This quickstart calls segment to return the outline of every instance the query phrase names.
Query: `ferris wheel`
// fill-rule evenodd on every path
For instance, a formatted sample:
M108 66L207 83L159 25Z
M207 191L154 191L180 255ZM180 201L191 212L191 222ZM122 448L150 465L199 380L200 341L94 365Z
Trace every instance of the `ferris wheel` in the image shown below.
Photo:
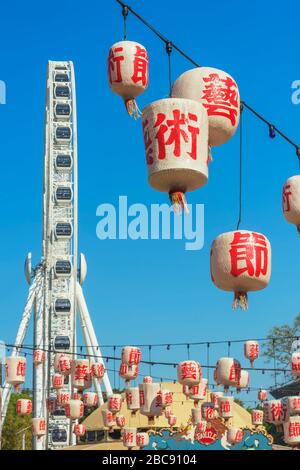
M49 61L47 73L45 123L45 140L42 227L42 257L38 266L32 267L31 253L28 254L25 263L25 274L29 287L28 295L11 356L17 356L24 341L33 310L34 349L46 352L42 365L33 368L33 418L45 418L47 430L45 439L33 438L33 446L35 450L52 449L75 444L75 436L72 431L72 421L65 416L64 408L59 406L50 414L46 403L57 395L52 381L55 374L55 356L59 353L72 355L72 359L76 358L76 322L78 317L86 347L87 355L92 356L94 361L103 364L101 352L89 313L82 288L87 272L87 265L83 253L78 257L78 221L77 208L78 192L76 98L74 69L72 62ZM4 383L1 414L4 422L13 385ZM95 377L93 381L98 398L99 405L103 404L103 397L100 383ZM69 377L65 377L62 390L72 396L73 390ZM102 381L108 396L112 393L112 388L106 371Z

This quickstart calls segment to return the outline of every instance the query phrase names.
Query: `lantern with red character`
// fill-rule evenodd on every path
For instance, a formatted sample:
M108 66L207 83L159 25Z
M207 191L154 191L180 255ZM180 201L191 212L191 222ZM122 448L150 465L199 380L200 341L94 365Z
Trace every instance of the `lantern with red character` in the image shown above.
M52 385L54 389L58 390L64 387L64 376L60 374L57 373L52 376Z
M121 363L120 365L119 374L121 378L122 378L128 383L131 381L129 380L134 380L137 378L139 369L138 370L138 365L132 364L134 365L129 365L125 363Z
M234 292L234 296L233 309L239 307L245 311L248 307L247 292L260 290L265 288L269 283L271 272L271 248L270 243L266 237L260 233L242 230L224 233L217 237L214 241L211 248L211 276L215 285L222 290Z
M20 399L16 401L16 413L19 415L30 415L32 412L32 401L29 399Z
M128 114L133 115L136 119L140 114L135 99L139 95L144 92L148 85L148 54L144 46L136 42L130 41L123 41L116 43L110 48L108 58L108 75L109 85L112 91L123 98Z
M149 445L149 437L148 433L144 432L140 432L136 434L136 445L141 449Z
M83 390L88 387L87 386L87 382L86 384L88 374L90 374L90 369L89 360L85 359L82 359L78 360L73 360L72 363L71 371L72 377L72 385L73 387L78 389L79 390Z
M18 391L21 384L24 384L25 380L26 372L26 358L19 356L14 356L5 358L5 373L6 383L14 386L16 391Z
M44 418L33 418L32 421L32 432L33 436L38 438L39 439L46 435L46 422Z
M85 435L86 431L86 429L84 425L82 424L75 424L73 430L74 433L77 437L81 437Z
M243 438L243 433L242 429L235 427L231 426L228 428L227 435L227 442L231 444L231 445L235 445L241 442Z
M97 393L91 392L87 392L83 394L83 402L85 407L89 408L97 406L98 402L98 397Z
M284 440L286 444L291 446L294 447L298 446L300 443L300 416L292 416L284 423L283 424L284 436Z
M234 400L233 402L233 397L219 397L218 401L219 405L219 416L225 420L225 422L227 421L234 416L234 410L233 406Z
M251 340L249 340L244 343L244 354L246 358L250 361L251 367L253 367L254 362L259 356L259 345L257 341Z
M98 380L102 379L105 373L105 368L103 364L98 362L92 362L91 364L91 368L90 368L92 376L95 378L100 379Z
M133 415L139 410L140 406L140 399L139 388L137 387L129 387L125 392L126 402L128 410L130 410Z
M210 395L210 399L213 404L214 404L214 407L217 411L218 407L218 399L219 397L223 397L223 392L211 392Z
M38 349L34 351L33 356L33 362L36 367L44 363L45 359L45 352L41 350Z
M161 192L168 192L174 211L179 212L181 208L188 212L185 196L186 192L195 190L206 184L208 180L208 120L204 107L195 101L177 98L169 98L156 101L147 106L143 111L143 129L147 168L148 168L148 181L151 187Z
M291 371L294 376L296 379L297 381L300 377L300 352L294 352L291 357L290 368L291 366Z
M57 394L57 404L63 406L64 406L69 403L71 396L70 398L70 393L62 391L58 391Z
M261 388L258 392L258 399L262 404L265 400L266 402L267 396L267 391L262 389Z
M47 402L47 409L49 413L50 414L54 414L52 413L56 410L57 404L57 398L53 396L52 396L48 398L46 404Z
M140 363L141 357L141 351L138 347L128 346L127 346L122 349L121 360L121 362L130 366L133 365L137 365Z
M104 424L105 427L109 428L109 431L112 431L114 425L115 427L116 425L116 415L111 412L110 410L106 409L105 409L101 411Z
M136 439L137 432L136 428L130 427L125 427L123 433L123 445L129 449L133 449L132 448L137 446Z
M207 426L207 421L203 420L200 420L197 424L194 431L194 438L199 441L204 434L206 430Z
M234 134L239 124L240 110L240 100L238 87L234 79L227 73L219 69L208 67L195 68L184 73L175 81L172 91L172 96L182 98L187 98L201 103L206 110L208 116L209 130L209 144L212 146L218 146L228 141Z
M177 421L177 420L176 416L171 413L168 418L168 423L171 428L172 428L176 425Z
M206 421L208 421L215 418L215 409L213 403L209 402L204 402L201 406L201 412L202 418Z
M199 384L202 376L202 372L200 364L198 362L190 360L187 360L182 362L178 364L177 369L178 382L183 385L186 385L190 387L194 386Z
M217 385L223 385L226 392L230 386L236 387L240 381L241 373L241 366L239 361L233 358L227 357L223 357L218 360L216 367L216 371L215 378Z
M300 414L300 397L299 395L297 396L291 396L286 399L288 410L289 415L293 415Z
M246 389L249 388L250 381L250 377L249 372L243 369L241 369L240 376L238 381L236 385L237 393L239 393L242 389Z
M122 395L118 394L113 394L108 397L108 410L115 414L121 411L123 400Z
M148 376L145 376L143 379L143 383L152 383L153 381L152 377Z
M58 360L58 372L63 375L66 376L70 375L71 371L71 359L69 355L63 354L62 356L61 354Z
M189 398L193 400L194 400L194 404L196 407L198 403L206 398L207 392L208 379L202 377L199 383L200 384L194 385L189 389L190 391Z
M116 420L116 424L118 427L122 428L124 427L126 423L125 416L121 415L117 415Z
M282 424L288 420L288 414L287 403L286 403L282 400L271 400L264 402L264 411L265 421L268 423L274 424L277 429L277 430L281 430Z
M82 418L84 413L84 406L82 401L81 400L77 400L71 399L73 400L69 400L69 402L65 404L65 415L72 420L76 420Z
M139 385L140 397L140 413L148 417L149 424L153 423L155 417L161 415L163 410L161 396L161 389L159 383L144 383Z
M296 225L299 234L300 232L300 175L295 175L297 176L290 177L285 184L283 189L282 198L282 204L284 216L287 221L292 224Z
M256 410L252 410L251 416L252 420L252 425L255 426L259 426L263 425L264 412L262 410L254 409Z

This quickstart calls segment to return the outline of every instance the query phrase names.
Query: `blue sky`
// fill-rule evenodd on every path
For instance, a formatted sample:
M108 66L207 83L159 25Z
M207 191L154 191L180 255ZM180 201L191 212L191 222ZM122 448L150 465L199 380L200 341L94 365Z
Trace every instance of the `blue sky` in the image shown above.
M127 195L130 203L140 202L146 204L167 202L167 196L148 187L141 124L127 116L120 98L113 94L107 85L106 60L109 47L122 38L122 18L119 6L113 0L83 2L67 0L45 8L38 1L6 3L1 6L1 46L0 78L7 84L7 104L0 107L0 150L2 162L1 207L2 228L0 238L2 248L0 312L1 317L0 338L13 342L28 288L23 273L23 262L27 252L32 250L34 262L38 262L41 254L41 235L42 183L45 83L47 60L73 60L76 72L79 156L79 245L88 262L88 275L84 289L100 343L108 344L210 341L264 336L273 325L292 321L299 312L299 279L300 241L295 228L285 222L281 209L281 190L286 179L300 171L294 149L278 138L270 140L265 126L245 111L244 164L244 210L241 228L262 232L271 240L273 252L272 280L267 290L250 294L249 312L231 311L232 295L215 288L210 279L209 252L212 240L220 233L235 229L238 211L239 136L214 151L207 185L188 196L189 202L205 204L205 245L202 251L185 251L183 241L99 241L96 236L96 207L103 202L116 203L119 195ZM260 112L300 144L300 107L291 103L291 83L300 78L297 54L299 1L256 1L241 4L238 0L199 3L195 0L166 2L131 0L130 4L180 47L202 64L226 70L236 79L243 99ZM143 43L149 51L150 69L149 89L138 99L141 107L168 94L167 60L163 44L131 15L128 19L128 38ZM174 51L172 60L174 77L191 68L191 64ZM153 349L152 359L178 360L187 356L184 350L164 352ZM205 350L192 347L190 354L205 364ZM252 385L268 384L268 376L258 377L253 373ZM228 352L217 347L212 354L212 362ZM231 353L242 359L242 348L234 346ZM165 370L157 369L159 374L167 375Z

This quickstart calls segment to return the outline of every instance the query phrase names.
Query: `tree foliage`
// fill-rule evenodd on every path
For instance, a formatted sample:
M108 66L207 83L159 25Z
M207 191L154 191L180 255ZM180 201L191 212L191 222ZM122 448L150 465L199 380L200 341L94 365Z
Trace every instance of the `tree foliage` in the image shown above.
M31 415L21 416L16 414L16 404L17 400L23 398L28 399L32 399L31 393L29 390L25 390L20 393L12 393L8 407L5 422L3 427L2 436L2 450L22 450L22 434L21 430L27 428L25 432L25 442L26 450L32 449L32 442L31 423L32 417Z

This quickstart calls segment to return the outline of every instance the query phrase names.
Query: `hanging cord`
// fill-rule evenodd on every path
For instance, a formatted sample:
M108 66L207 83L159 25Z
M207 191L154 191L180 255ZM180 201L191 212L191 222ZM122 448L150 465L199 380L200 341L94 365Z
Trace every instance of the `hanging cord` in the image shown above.
M171 42L169 40L166 44L166 50L168 57L168 67L169 85L169 97L172 97L172 79L171 60L171 55L173 46Z
M242 203L243 187L242 183L243 177L243 111L244 107L242 103L241 102L240 109L240 159L239 166L240 164L239 179L239 214L238 219L237 226L236 230L239 230L242 218Z
M113 373L114 381L114 387L116 390L116 363L115 359L113 365L114 375ZM113 357L116 357L116 346L113 346Z
M128 7L127 5L123 5L122 8L122 13L124 21L124 36L123 34L124 42L127 38L127 33L126 22L128 14Z
M149 345L149 375L151 376L152 369L151 356L151 345Z

